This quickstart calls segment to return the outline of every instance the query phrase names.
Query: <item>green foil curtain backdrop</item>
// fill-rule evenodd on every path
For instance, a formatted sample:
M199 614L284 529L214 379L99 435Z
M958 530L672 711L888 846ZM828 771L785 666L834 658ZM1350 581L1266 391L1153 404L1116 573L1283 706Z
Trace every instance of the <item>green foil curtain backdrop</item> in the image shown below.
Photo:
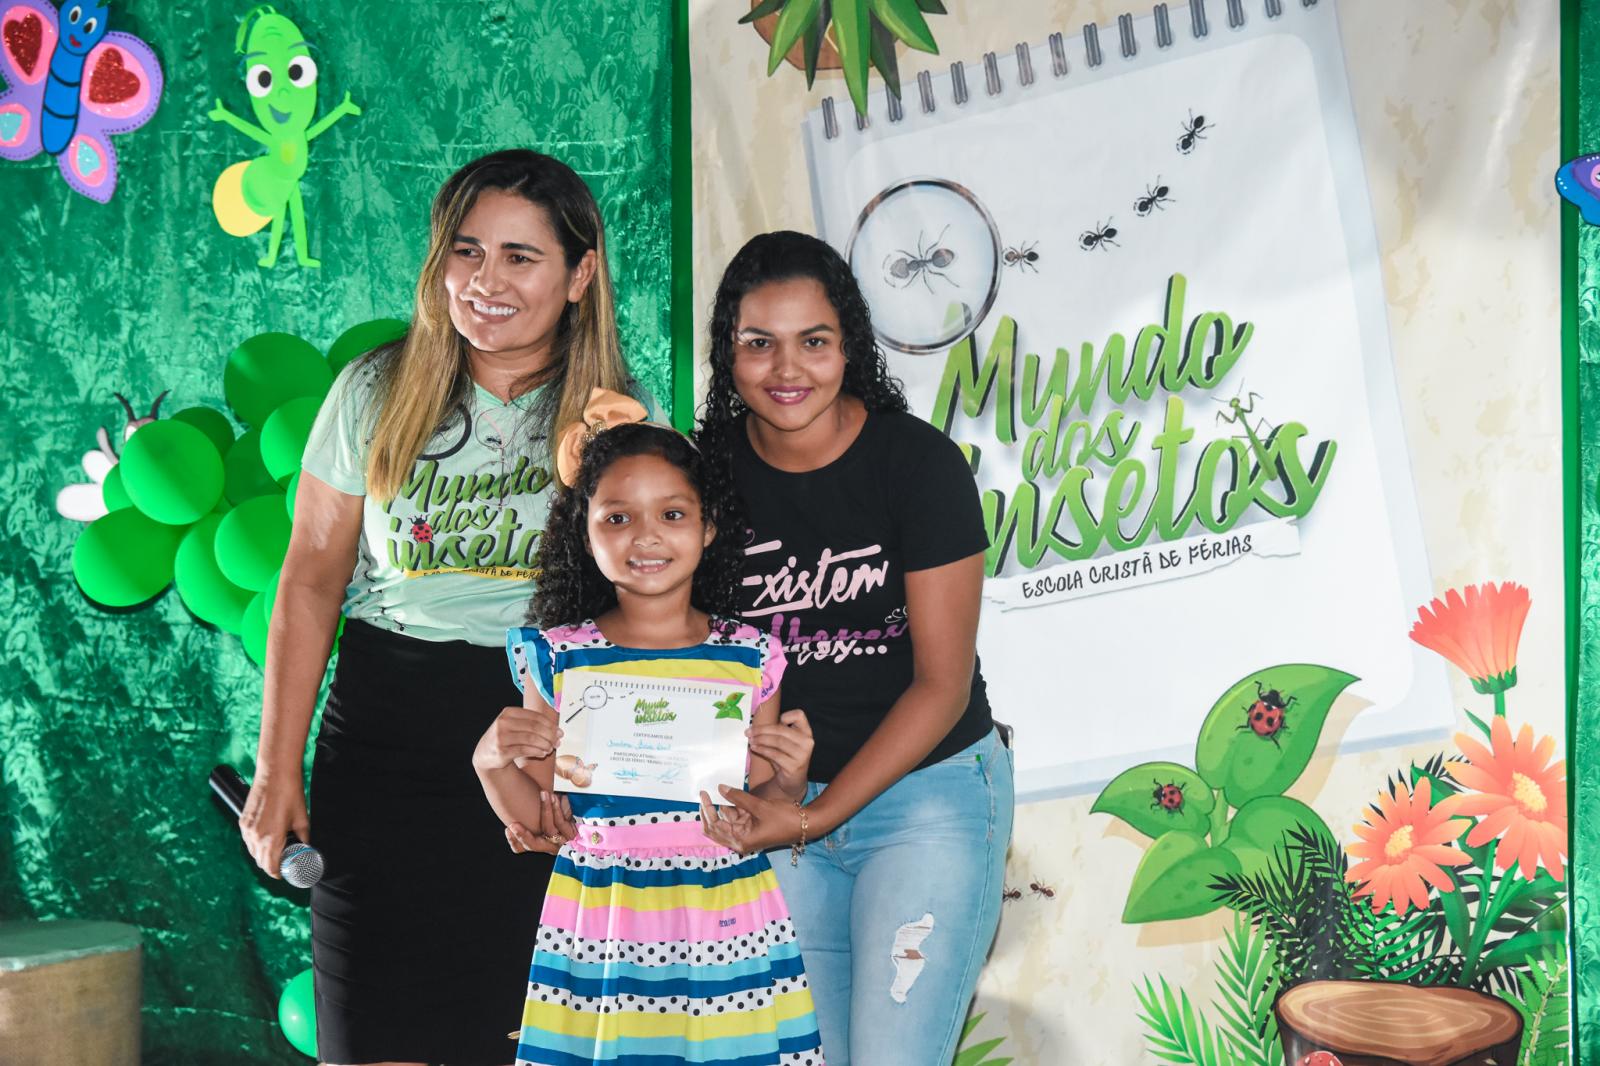
M1568 405L1568 418L1576 416L1580 444L1576 493L1579 512L1578 576L1578 680L1575 718L1569 744L1572 789L1573 951L1577 1063L1600 1063L1600 867L1600 783L1592 769L1600 755L1600 229L1580 223L1576 208L1566 208L1566 226L1577 230L1576 277L1568 261L1566 301L1569 326L1576 319L1576 338L1567 336L1568 347L1577 344L1577 403ZM1576 108L1576 144L1562 146L1564 156L1600 151L1600 6L1571 0L1564 6L1564 83L1564 105Z
M409 318L432 194L453 169L489 150L526 145L564 159L589 181L603 210L625 351L636 376L666 407L671 399L671 5L643 0L488 0L478 3L283 0L273 5L307 33L320 69L318 116L350 94L363 110L312 143L303 189L313 270L297 266L289 235L274 267L258 267L268 236L229 237L212 214L212 186L224 169L258 154L256 146L206 115L219 97L236 113L249 108L233 40L250 1L186 5L132 0L115 5L113 27L149 41L165 69L166 93L152 121L116 142L121 171L115 198L101 206L66 188L51 157L0 165L0 360L0 456L0 608L0 919L101 918L137 924L144 935L144 1061L157 1064L306 1063L278 1027L280 991L310 963L307 898L254 872L204 781L218 761L251 773L262 680L238 638L198 622L171 589L153 604L117 613L91 605L74 585L69 562L82 525L55 513L57 491L89 479L79 463L104 425L120 452L125 415L113 393L122 393L141 416L165 389L164 416L201 404L224 409L222 366L236 344L263 331L295 333L325 352L348 326L378 318ZM413 846L396 826L396 849Z

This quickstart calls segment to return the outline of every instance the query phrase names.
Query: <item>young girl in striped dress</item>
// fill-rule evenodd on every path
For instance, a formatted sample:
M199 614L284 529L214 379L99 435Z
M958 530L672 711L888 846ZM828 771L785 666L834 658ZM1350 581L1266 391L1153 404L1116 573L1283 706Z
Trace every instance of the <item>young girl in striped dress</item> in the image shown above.
M512 836L531 826L560 847L541 918L517 1048L517 1066L555 1066L693 1063L708 1066L820 1066L823 1062L811 995L787 908L765 854L742 856L706 839L702 819L738 820L737 809L719 809L702 793L700 804L572 792L553 799L556 773L581 786L587 767L554 764L565 693L576 704L584 668L663 679L710 680L747 687L751 695L749 790L795 804L804 798L812 739L803 711L778 715L778 687L786 660L776 639L734 620L740 576L739 511L734 499L706 499L699 454L680 433L647 422L635 401L596 389L582 426L570 427L555 451L564 491L552 507L537 564L542 570L529 619L539 626L511 630L507 646L526 706L504 711L480 742L473 761L490 802Z

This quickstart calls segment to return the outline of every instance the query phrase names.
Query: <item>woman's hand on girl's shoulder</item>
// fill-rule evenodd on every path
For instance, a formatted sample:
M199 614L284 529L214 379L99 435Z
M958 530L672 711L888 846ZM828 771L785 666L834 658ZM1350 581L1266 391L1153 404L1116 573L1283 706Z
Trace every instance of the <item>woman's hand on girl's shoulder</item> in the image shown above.
M479 771L500 769L514 764L521 767L523 761L545 759L553 754L562 736L555 710L547 708L508 707L504 708L479 740L472 757L473 767Z

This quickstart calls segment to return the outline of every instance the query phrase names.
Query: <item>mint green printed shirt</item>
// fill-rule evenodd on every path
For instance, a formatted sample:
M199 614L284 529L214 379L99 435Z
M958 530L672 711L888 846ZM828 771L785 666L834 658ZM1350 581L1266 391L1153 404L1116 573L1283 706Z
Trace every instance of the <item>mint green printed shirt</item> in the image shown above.
M374 398L377 370L372 360L358 360L340 373L319 413L303 456L303 470L343 493L363 496L363 522L357 562L341 609L345 615L387 630L432 641L462 640L485 646L502 646L508 628L523 624L532 587L533 562L546 518L554 477L547 443L529 414L540 389L506 402L475 384L468 412L451 419L426 447L393 501L386 506L367 494L365 471L376 415Z

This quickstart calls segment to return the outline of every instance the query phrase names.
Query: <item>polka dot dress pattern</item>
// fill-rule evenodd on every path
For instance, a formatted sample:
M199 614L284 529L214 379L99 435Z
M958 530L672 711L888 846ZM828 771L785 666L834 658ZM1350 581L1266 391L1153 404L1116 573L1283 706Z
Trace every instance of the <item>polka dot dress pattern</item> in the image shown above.
M744 1066L825 1066L810 991L790 916L766 855L742 857L703 838L697 810L645 809L618 805L615 797L585 796L578 838L561 849L547 893L528 981L517 1054L517 1066L570 1066L598 1062L737 1062ZM512 631L533 661L557 684L563 671L599 656L669 662L658 654L610 645L592 622L544 631ZM706 642L704 657L736 661L761 691L775 687L783 665L781 651L766 634L743 624Z

